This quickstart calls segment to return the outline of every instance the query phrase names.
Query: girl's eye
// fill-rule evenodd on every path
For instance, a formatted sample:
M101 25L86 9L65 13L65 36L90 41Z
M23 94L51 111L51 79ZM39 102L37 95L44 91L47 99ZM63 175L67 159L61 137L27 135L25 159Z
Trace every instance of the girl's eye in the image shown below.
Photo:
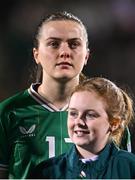
M78 113L74 111L69 111L69 115L70 117L74 117L74 118L78 116Z
M100 116L98 114L94 113L86 113L86 119L91 119L98 118Z

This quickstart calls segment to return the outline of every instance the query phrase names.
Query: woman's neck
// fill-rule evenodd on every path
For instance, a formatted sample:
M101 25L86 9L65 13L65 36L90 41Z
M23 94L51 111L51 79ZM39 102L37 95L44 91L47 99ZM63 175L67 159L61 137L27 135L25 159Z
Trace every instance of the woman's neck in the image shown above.
M72 80L68 82L64 83L59 82L55 81L50 80L52 81L48 82L46 81L41 84L38 89L38 93L49 102L59 109L63 108L67 103L68 105L69 99L69 98L74 88L78 83L78 81L76 80Z

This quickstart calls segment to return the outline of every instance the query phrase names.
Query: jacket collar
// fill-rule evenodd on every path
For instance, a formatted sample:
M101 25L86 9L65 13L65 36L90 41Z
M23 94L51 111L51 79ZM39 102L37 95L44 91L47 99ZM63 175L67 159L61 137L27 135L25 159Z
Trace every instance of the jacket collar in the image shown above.
M92 162L83 163L80 159L79 161L79 156L76 148L74 144L72 148L71 148L68 154L68 167L70 172L76 177L83 171L85 171L87 175L88 172L88 176L89 176L89 172L93 173L95 178L95 176L99 177L102 172L102 175L108 165L109 159L116 155L116 152L117 154L119 150L113 142L109 143L108 143L105 147L100 153L98 159L95 161L90 161Z

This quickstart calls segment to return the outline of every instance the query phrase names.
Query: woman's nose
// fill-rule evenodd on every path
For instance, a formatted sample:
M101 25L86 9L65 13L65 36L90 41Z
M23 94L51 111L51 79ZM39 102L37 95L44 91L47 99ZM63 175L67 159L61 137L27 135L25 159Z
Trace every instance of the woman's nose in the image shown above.
M70 49L67 43L62 43L60 49L59 48L60 53L60 57L66 59L64 58L69 58L70 56Z

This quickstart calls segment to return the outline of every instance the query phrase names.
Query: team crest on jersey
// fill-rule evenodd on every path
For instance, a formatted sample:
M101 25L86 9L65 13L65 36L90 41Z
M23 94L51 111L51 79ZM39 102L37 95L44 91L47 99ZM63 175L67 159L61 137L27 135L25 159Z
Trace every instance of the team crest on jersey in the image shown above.
M34 124L35 125L30 126L32 127L26 128L22 126L19 126L19 131L20 129L21 134L23 134L23 137L30 137L35 136L34 130L35 132L36 125Z

